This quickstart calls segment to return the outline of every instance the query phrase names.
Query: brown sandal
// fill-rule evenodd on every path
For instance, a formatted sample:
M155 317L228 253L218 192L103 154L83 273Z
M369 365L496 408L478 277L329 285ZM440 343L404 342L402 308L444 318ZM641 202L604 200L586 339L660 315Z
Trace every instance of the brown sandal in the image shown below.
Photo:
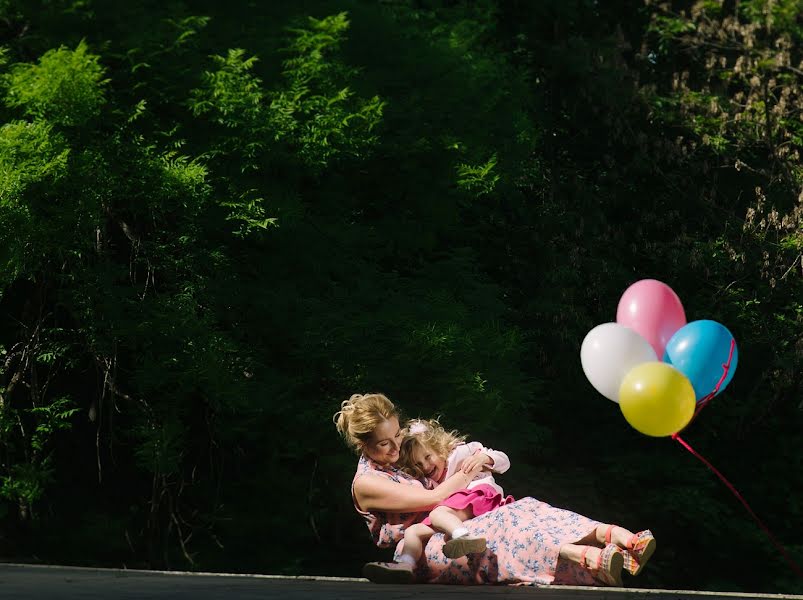
M444 555L448 558L458 558L470 554L484 552L486 549L486 538L482 537L475 537L466 535L459 538L455 538L451 539L444 544L443 551Z
M369 562L364 565L363 570L363 576L372 582L383 584L404 584L413 583L414 576L412 566L395 562Z

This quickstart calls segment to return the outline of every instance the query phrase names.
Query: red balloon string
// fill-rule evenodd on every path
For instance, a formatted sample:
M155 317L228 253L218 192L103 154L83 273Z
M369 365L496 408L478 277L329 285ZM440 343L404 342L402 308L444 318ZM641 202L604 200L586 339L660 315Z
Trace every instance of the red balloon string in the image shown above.
M723 383L727 377L730 370L732 360L736 345L734 337L731 340L729 354L726 363L722 365L723 373L720 379L712 391L700 400L690 422L694 420L702 409L715 397Z
M694 456L704 463L729 489L743 505L756 522L767 535L775 546L780 552L794 572L803 579L803 572L792 559L781 543L775 537L764 523L763 523L736 489L713 465L698 453L676 433L671 436L673 440L677 441Z

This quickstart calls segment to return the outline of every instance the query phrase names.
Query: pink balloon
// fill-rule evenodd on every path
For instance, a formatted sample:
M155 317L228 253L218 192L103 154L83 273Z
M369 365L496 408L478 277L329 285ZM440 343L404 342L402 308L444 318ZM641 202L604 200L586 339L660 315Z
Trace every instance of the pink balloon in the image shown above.
M645 338L654 349L659 360L663 359L665 346L675 332L686 324L685 312L677 294L665 283L652 279L645 279L632 284L623 294L618 304L616 322L635 331Z

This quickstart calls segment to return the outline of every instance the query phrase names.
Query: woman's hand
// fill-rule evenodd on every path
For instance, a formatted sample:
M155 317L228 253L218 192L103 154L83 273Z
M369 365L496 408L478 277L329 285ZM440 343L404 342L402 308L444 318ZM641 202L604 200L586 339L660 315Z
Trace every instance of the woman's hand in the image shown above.
M493 464L493 459L484 453L479 452L465 459L462 465L462 473L468 473L473 470L475 474L485 469L485 467ZM477 465L481 469L476 470Z
M454 479L459 479L462 483L464 487L470 483L484 468L484 463L481 461L475 461L467 467L466 467L465 463L462 468L456 471L446 481L450 481ZM469 462L467 458L465 462ZM469 458L474 458L473 456Z

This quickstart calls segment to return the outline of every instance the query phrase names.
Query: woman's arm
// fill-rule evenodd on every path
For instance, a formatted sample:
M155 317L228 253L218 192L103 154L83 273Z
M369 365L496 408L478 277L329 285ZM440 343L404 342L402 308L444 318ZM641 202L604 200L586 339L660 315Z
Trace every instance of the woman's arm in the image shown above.
M358 504L363 511L404 512L411 512L427 510L457 491L464 488L482 468L481 466L467 473L457 472L433 490L427 490L422 487L407 485L401 485L385 478L367 475L357 479L354 484L354 494Z

